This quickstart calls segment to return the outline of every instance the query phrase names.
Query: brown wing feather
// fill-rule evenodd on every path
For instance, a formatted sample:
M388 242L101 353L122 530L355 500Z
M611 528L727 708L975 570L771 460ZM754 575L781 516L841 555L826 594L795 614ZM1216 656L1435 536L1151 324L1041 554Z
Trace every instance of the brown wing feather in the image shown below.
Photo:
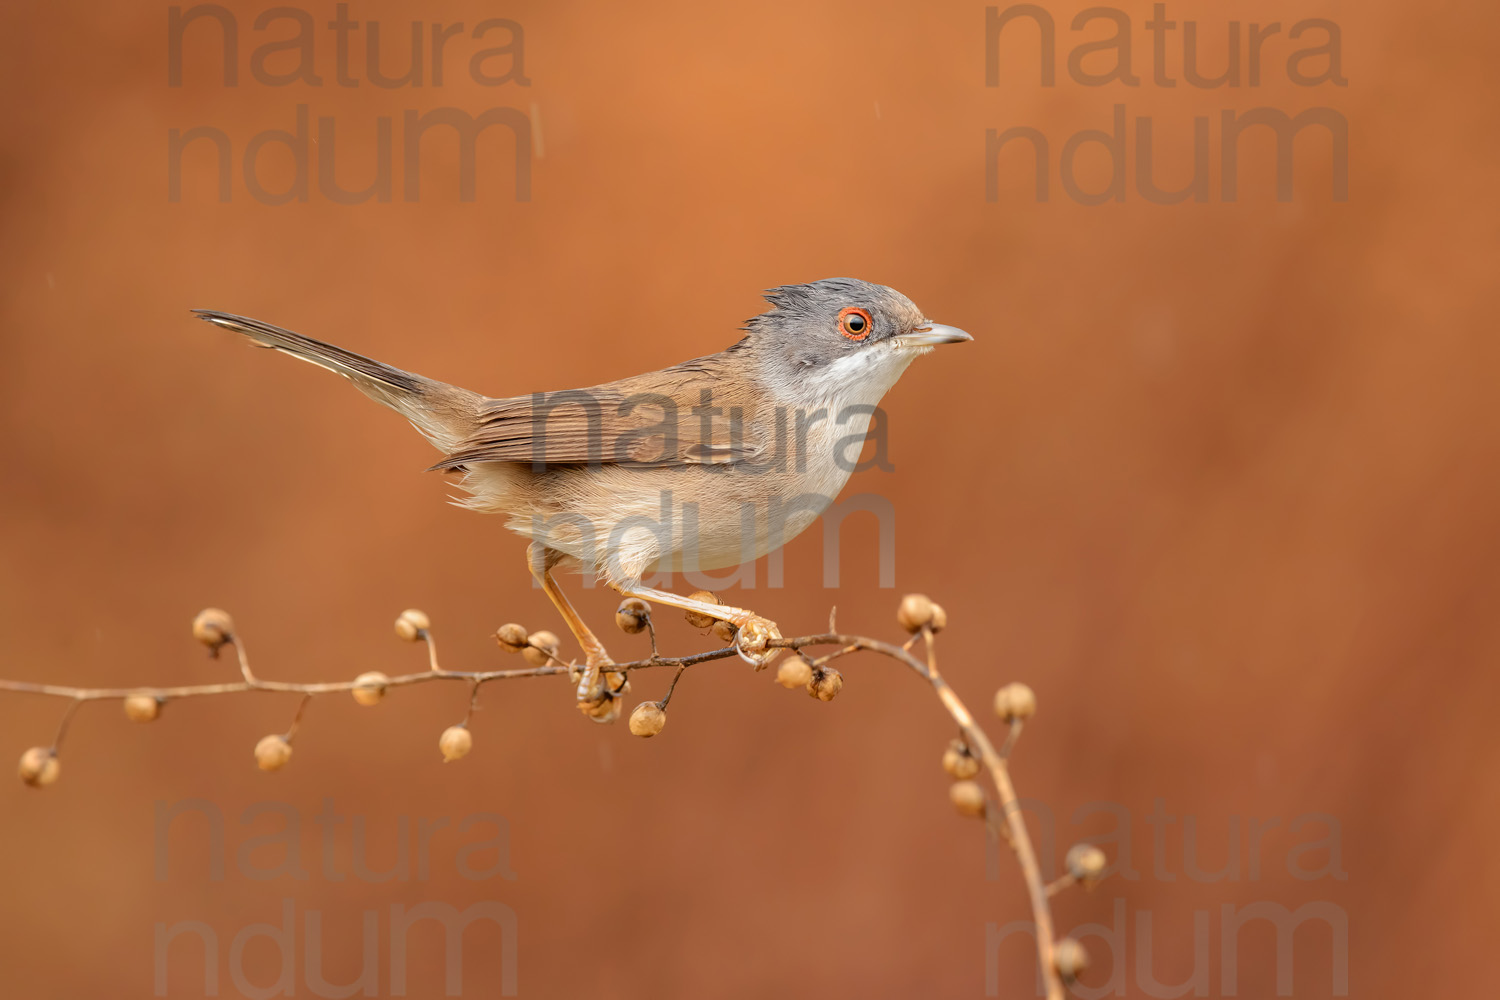
M756 419L723 397L719 355L591 388L483 401L472 433L433 469L449 470L479 462L517 462L541 465L618 464L666 465L735 463L763 452L767 438ZM693 411L706 403L720 411L712 415Z

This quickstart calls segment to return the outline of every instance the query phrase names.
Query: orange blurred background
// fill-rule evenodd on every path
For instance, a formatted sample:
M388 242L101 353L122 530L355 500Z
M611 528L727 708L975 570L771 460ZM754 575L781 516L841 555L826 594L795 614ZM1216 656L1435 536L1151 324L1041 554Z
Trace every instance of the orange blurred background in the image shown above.
M985 87L984 4L437 3L352 4L350 18L381 23L388 73L405 68L411 20L520 23L528 84L477 85L466 60L499 41L452 37L442 86L374 87L355 36L351 88L335 85L331 3L310 4L321 85L256 83L249 53L292 27L253 28L263 5L230 3L240 35L239 85L226 88L212 24L187 29L182 87L169 87L166 4L13 3L0 38L6 280L0 306L0 677L106 686L233 678L187 636L188 619L206 604L231 610L262 676L306 680L421 669L422 654L390 633L402 607L425 608L451 668L512 666L488 636L504 620L564 632L499 521L452 508L422 439L325 372L243 346L191 319L192 306L246 313L493 396L594 384L726 347L767 286L848 274L899 287L932 317L976 336L916 364L886 401L893 473L861 472L844 493L882 493L897 510L896 590L878 588L874 520L856 514L844 527L841 586L823 587L819 526L787 547L787 588L732 594L796 632L819 631L835 604L842 629L893 638L898 594L925 590L948 607L944 672L976 709L1006 680L1029 681L1041 701L1014 763L1022 794L1051 812L1043 853L1128 830L1132 873L1055 903L1063 931L1124 918L1120 940L1084 939L1097 959L1084 984L1149 997L1203 969L1208 995L1225 996L1224 908L1315 903L1346 917L1350 996L1429 995L1464 981L1493 931L1494 705L1500 640L1500 426L1495 411L1496 135L1480 128L1499 16L1482 4L1172 2L1169 17L1198 22L1206 73L1224 67L1227 21L1281 22L1258 87L1155 86L1145 3L1129 3L1140 85L1080 86L1066 70L1081 5L1046 4L1058 23L1058 84L1041 87L1031 27L1002 36L998 87ZM139 728L109 703L84 706L64 747L62 781L44 793L0 783L0 992L11 998L148 995L203 996L203 950L188 934L157 961L157 926L200 920L217 937L220 995L238 997L229 945L243 928L295 911L297 995L309 995L303 927L320 913L326 979L350 983L361 971L363 915L377 914L385 996L390 904L499 902L515 913L519 996L1029 996L1033 958L1024 940L986 941L1028 911L1017 868L950 808L938 759L953 728L921 682L879 659L848 660L843 695L823 705L728 660L685 677L664 735L648 742L583 720L560 679L487 687L468 759L442 767L436 735L462 715L467 693L442 683L400 690L374 711L341 697L315 699L286 771L257 772L250 748L289 722L296 698L270 694L169 704L160 722ZM1080 129L1108 129L1117 103L1156 123L1158 184L1186 183L1193 116L1213 125L1213 195L1206 203L1155 205L1130 185L1125 201L1086 208L1057 185L1057 151ZM377 118L394 120L394 198L342 206L319 193L315 145L309 199L269 206L247 192L239 157L257 132L294 128L298 104L337 123L342 187L371 183ZM1297 141L1295 200L1277 202L1271 142L1246 136L1237 201L1219 197L1219 112L1332 107L1349 121L1349 199L1333 201L1328 136L1312 128ZM533 128L530 201L515 199L512 139L499 127L479 139L476 200L461 201L451 137L429 137L419 201L403 200L403 112L518 108ZM1338 22L1347 86L1290 83L1286 28L1310 16ZM1052 200L1038 204L1024 152L1001 155L996 202L986 200L985 131L1037 127L1053 148ZM1314 919L1295 932L1294 995L1337 996L1337 935ZM232 199L221 204L210 143L184 154L181 200L168 200L168 134L217 127L233 144ZM428 877L369 883L349 873L356 816L374 869L414 855L420 819L450 821L431 842ZM483 812L508 821L510 878L464 878L457 849L491 834L457 824ZM156 808L196 797L224 815L226 877L210 879L207 825L191 816L172 826L158 878ZM5 753L50 740L61 702L0 694ZM1276 935L1262 922L1238 935L1237 995L1276 995ZM465 935L463 995L498 996L506 981L496 929L481 922ZM432 928L412 932L410 995L442 996L442 938ZM279 867L284 814L299 818L303 879L250 877ZM281 956L262 938L237 957L251 985L273 984ZM568 579L586 614L603 625L616 600ZM283 149L266 149L262 183L279 190L293 178ZM676 618L662 628L667 653L708 647ZM1084 188L1107 180L1098 147L1078 154ZM328 798L344 820L327 851L316 818ZM638 676L631 701L660 696L666 674ZM644 655L644 640L611 632L614 652Z

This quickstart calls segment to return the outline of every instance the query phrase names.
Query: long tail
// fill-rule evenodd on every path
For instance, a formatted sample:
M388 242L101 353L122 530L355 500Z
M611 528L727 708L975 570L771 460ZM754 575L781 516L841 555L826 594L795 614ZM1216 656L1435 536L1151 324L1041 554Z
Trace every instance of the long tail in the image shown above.
M436 447L448 454L472 431L483 396L471 391L423 377L343 349L255 319L211 310L192 310L198 317L217 326L243 335L258 345L283 352L345 377L369 397L401 414Z

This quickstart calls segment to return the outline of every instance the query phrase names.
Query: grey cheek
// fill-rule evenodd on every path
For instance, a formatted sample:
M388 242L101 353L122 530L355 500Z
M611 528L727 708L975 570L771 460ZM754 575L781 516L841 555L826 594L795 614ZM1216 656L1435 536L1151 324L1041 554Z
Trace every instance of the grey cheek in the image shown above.
M815 356L805 356L799 360L798 365L805 367L816 367L820 362Z

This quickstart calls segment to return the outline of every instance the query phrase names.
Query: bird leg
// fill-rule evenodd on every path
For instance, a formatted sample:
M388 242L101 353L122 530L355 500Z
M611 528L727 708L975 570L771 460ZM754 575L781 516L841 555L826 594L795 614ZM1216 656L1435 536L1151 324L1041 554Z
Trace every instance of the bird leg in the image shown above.
M527 550L528 564L533 574L562 617L585 654L585 669L579 673L577 695L582 710L598 721L611 722L618 714L617 705L611 712L609 704L629 687L626 674L604 670L614 664L604 646L583 621L558 585L551 570L565 555L535 542Z
M735 648L742 659L760 669L771 662L781 651L780 647L769 647L770 640L782 638L777 623L744 609L699 601L665 591L641 587L619 588L624 595L704 615L736 626Z

